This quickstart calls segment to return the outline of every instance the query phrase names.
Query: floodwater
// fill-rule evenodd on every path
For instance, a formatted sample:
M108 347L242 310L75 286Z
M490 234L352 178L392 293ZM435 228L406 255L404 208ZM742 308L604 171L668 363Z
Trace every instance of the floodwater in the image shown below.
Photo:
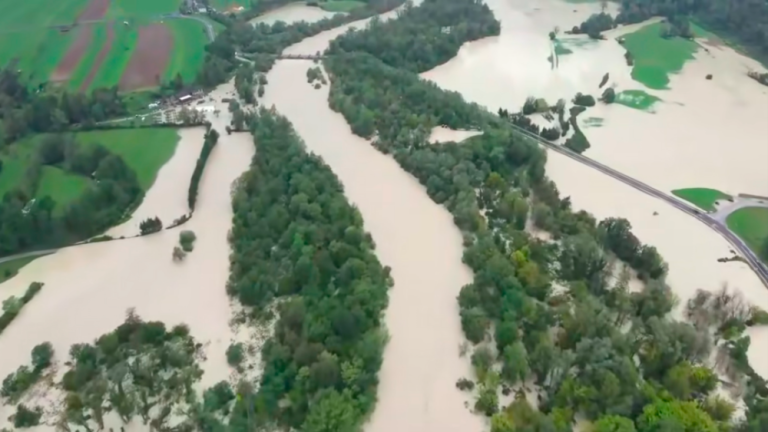
M308 6L300 2L298 3L292 3L272 10L250 21L253 23L261 23L272 24L279 21L283 21L287 24L291 24L295 22L304 21L310 23L334 16L336 13L326 11L318 7L314 7Z
M644 90L663 99L652 114L616 104L590 108L579 118L583 122L586 117L602 118L601 127L584 129L592 145L586 155L668 193L673 189L692 187L710 187L734 194L742 192L768 195L768 146L755 128L768 118L768 89L746 76L746 71L760 66L726 47L701 51L677 74L670 77L669 91ZM570 37L572 54L559 56L559 65L555 70L547 58L552 52L547 33L557 26L566 30L600 9L597 4L570 4L557 0L543 0L533 3L522 0L486 0L503 27L500 36L465 44L455 58L422 75L444 88L460 92L468 101L476 102L494 111L503 107L512 112L519 111L527 96L544 97L550 104L561 98L569 100L578 92L599 95L598 87L604 73L610 72L609 84L619 90L644 89L643 85L632 80L630 67L625 64L623 48L612 38L637 28L642 24L609 32L607 41L596 42ZM623 217L629 220L641 241L656 246L670 266L668 281L680 299L681 306L699 289L715 290L724 284L741 291L751 303L768 309L768 293L747 265L738 262L717 263L718 258L731 256L729 244L712 230L667 205L563 156L550 152L546 170L564 196L570 196L575 209L585 209L599 218ZM768 378L768 332L752 331L752 344L749 353L751 364L763 376ZM703 79L709 72L715 76L712 81Z
M306 70L316 65L310 61L283 60L277 62L268 77L269 84L264 101L265 106L274 105L280 113L288 117L311 151L321 156L343 183L346 196L360 210L367 230L375 241L377 255L383 264L391 267L395 286L390 290L386 321L390 340L385 350L376 409L365 428L366 432L470 432L483 430L483 420L464 407L470 398L455 388L458 378L471 376L468 359L459 357L459 347L463 340L456 298L461 287L472 280L471 271L461 263L462 249L461 237L447 210L433 202L418 181L401 169L395 160L377 151L369 142L354 135L343 117L328 108L328 85L316 90L306 80ZM325 48L330 40L346 30L346 26L306 40L287 49L291 53L312 53Z
M221 132L219 143L212 153L201 180L196 211L192 220L183 226L145 237L72 247L36 260L23 268L17 276L0 286L0 301L11 295L21 295L32 281L45 282L43 289L0 336L0 376L4 377L22 364L29 364L31 347L45 341L52 342L60 367L65 360L71 344L91 341L122 323L127 309L133 307L144 320L160 320L171 326L183 322L190 327L192 335L206 346L207 361L202 365L205 372L201 385L208 386L228 377L231 371L226 362L225 351L233 335L228 324L232 313L225 288L229 272L229 248L227 237L232 217L230 190L232 182L247 169L255 148L250 134L225 134L224 129L230 118L225 104L217 103L222 110L220 117L210 117L214 128ZM203 143L204 128L180 129L180 140L173 158L159 171L156 181L134 217L126 226L133 230L144 215L161 215L174 219L186 211L187 190L192 170ZM194 249L182 263L173 262L171 254L182 230L193 230L197 237ZM231 83L222 86L213 94L217 102L234 88ZM12 407L1 407L0 412L0 428L4 425ZM45 401L37 400L37 404L45 405Z

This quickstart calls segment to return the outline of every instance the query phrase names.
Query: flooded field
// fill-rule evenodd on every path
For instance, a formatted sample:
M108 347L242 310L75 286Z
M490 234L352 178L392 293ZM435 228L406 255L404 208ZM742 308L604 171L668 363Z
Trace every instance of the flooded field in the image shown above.
M694 59L686 62L679 73L670 75L668 90L651 90L632 78L632 69L624 59L625 48L615 39L640 29L651 22L619 28L605 33L607 41L591 41L577 36L561 35L562 46L571 52L558 56L558 66L554 69L548 58L553 50L547 33L554 28L569 29L600 9L598 4L572 4L554 0L536 2L488 0L488 4L502 24L501 36L464 44L456 58L421 75L444 88L460 92L468 101L476 102L494 111L502 107L512 112L519 111L527 97L543 97L551 104L561 98L569 100L578 92L600 96L599 85L604 73L611 75L608 84L618 91L631 90L625 96L660 100L643 100L636 102L653 106L653 113L619 104L606 105L599 103L578 118L592 146L584 154L665 192L686 187L707 187L734 194L741 192L768 195L768 146L754 133L756 124L768 117L768 89L746 76L747 70L760 68L756 62L724 46L696 51ZM546 172L556 183L563 196L570 196L575 209L587 210L599 218L614 216L628 219L642 242L656 246L670 266L668 281L683 303L698 289L716 290L724 283L744 293L749 301L764 308L768 305L768 293L750 269L743 263L718 263L716 259L731 256L729 244L709 228L661 202L652 199L572 160L549 152ZM749 354L756 371L768 377L768 340L763 332L754 335Z
M313 22L332 17L335 13L326 11L316 7L307 6L303 3L292 3L285 6L274 9L250 21L252 23L261 23L272 24L279 21L283 21L289 24L300 21Z

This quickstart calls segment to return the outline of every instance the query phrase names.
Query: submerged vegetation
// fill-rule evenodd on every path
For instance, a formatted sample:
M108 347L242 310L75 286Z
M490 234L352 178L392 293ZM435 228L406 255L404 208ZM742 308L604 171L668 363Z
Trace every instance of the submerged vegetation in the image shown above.
M456 94L443 91L414 75L433 66L425 57L413 61L389 51L391 43L430 49L407 30L418 23L422 32L458 25L468 15L482 23L494 17L480 5L468 0L428 1L403 13L399 19L343 35L333 43L324 62L332 81L329 105L344 116L357 135L376 138L373 145L392 156L425 186L430 197L450 210L465 239L464 261L474 272L474 282L464 287L458 298L464 334L475 346L472 357L477 385L459 381L462 390L476 389L475 409L491 417L492 432L527 430L568 431L577 415L585 416L599 430L655 431L660 430L715 431L728 426L733 409L725 401L711 399L718 380L707 360L713 347L723 350L735 362L744 356L744 343L729 344L740 334L713 330L668 317L677 301L665 281L666 265L654 247L640 243L627 220L610 218L599 222L586 212L575 212L544 173L545 153L533 143ZM767 427L763 398L768 393L763 382L743 368L734 376L745 391L749 412L743 426L747 431ZM483 134L461 144L428 145L426 132L438 125L459 129L483 130ZM512 386L522 383L539 388L539 411L518 397L508 407L498 407L497 386ZM610 277L617 265L630 267L645 284L640 292L629 292L630 273L626 268L618 279ZM537 227L552 234L557 244L540 241L524 231L529 217Z

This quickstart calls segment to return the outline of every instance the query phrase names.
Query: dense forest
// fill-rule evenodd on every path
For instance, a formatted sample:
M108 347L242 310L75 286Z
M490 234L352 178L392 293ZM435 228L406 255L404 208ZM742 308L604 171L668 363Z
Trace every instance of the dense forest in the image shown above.
M371 411L376 399L377 376L386 337L381 327L382 313L387 304L387 291L392 283L388 270L380 264L374 253L372 240L364 230L361 214L346 201L340 182L322 160L308 152L288 121L274 112L262 108L249 119L258 150L250 169L238 182L233 193L234 220L230 238L232 250L228 293L252 311L253 319L266 319L276 308L278 316L273 337L264 344L261 355L264 369L258 391L251 404L238 402L233 409L229 425L234 430L251 430L274 422L305 432L355 431Z
M0 204L0 256L9 255L26 250L61 245L84 239L97 234L121 220L127 210L141 199L143 192L133 171L120 156L112 153L101 145L84 145L77 143L72 135L45 135L39 144L33 160L28 166L22 184L4 195ZM37 197L38 186L44 167L54 167L90 180L88 188L73 202L59 209L55 200L48 196Z
M0 145L12 142L31 133L50 132L60 132L73 125L88 125L114 117L125 115L127 110L119 93L117 87L96 89L88 94L76 92L72 93L65 91L46 91L46 89L30 89L27 83L23 81L20 74L8 65L0 71L0 117L2 121Z
M330 50L338 55L324 60L332 84L329 105L345 116L357 135L376 138L375 147L391 155L423 183L432 199L448 207L465 238L464 261L474 270L474 282L464 287L458 299L465 336L475 345L471 356L477 383L471 386L465 376L456 385L476 390L475 410L491 417L492 432L535 431L569 432L577 415L587 418L598 432L699 432L768 430L768 389L745 360L750 337L742 335L745 327L768 324L766 312L746 305L737 293L702 291L684 307L687 321L675 321L668 316L678 301L665 281L666 265L654 247L640 243L627 220L611 218L599 222L587 213L572 211L569 198L562 198L544 172L545 153L532 142L511 131L504 123L462 100L459 95L443 91L411 74L433 67L428 59L409 60L409 55L392 56L388 46L416 47L428 53L431 47L451 47L450 34L435 31L435 26L448 27L468 24L465 16L483 17L483 7L470 0L427 0L404 14L399 20L344 35ZM731 425L735 406L713 392L718 383L717 372L723 373L744 398L749 409L745 420ZM485 133L462 142L431 146L426 142L430 128L439 124L458 129L480 129ZM508 407L499 407L497 388L507 393L520 384L539 388L539 411L518 396ZM553 244L535 238L525 230L528 220L557 239ZM417 41L418 35L407 30L419 22L422 34L443 35L448 41ZM643 290L633 292L628 287L633 274L643 281ZM721 360L716 371L707 360L712 352ZM447 8L458 12L453 16L442 15ZM445 22L424 18L442 16Z

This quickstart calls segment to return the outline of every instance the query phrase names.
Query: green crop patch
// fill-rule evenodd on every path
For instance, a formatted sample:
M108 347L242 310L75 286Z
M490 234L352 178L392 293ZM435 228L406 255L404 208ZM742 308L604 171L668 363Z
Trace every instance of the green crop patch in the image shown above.
M729 199L731 196L720 191L706 188L688 188L673 190L672 194L695 205L701 209L707 211L715 211L715 206L714 205L716 201Z
M697 43L681 38L663 38L660 33L662 28L662 23L656 23L644 27L625 36L624 47L633 55L634 65L632 71L632 78L650 88L660 90L668 88L669 80L669 75L680 71L685 63L694 58L693 54L697 51Z
M760 207L749 207L737 210L728 216L726 220L727 226L745 242L756 254L762 258L764 262L768 263L768 208Z
M138 37L138 27L133 25L117 25L114 29L114 37L111 48L94 78L89 87L90 91L96 88L110 87L118 84L123 73L134 51Z
M203 65L205 51L205 47L208 43L207 35L204 25L197 20L178 20L166 21L165 24L171 31L173 39L173 49L163 77L164 80L171 80L179 73L185 82L193 82Z
M116 17L152 17L156 18L164 14L178 12L182 0L113 0L110 8L109 15Z

